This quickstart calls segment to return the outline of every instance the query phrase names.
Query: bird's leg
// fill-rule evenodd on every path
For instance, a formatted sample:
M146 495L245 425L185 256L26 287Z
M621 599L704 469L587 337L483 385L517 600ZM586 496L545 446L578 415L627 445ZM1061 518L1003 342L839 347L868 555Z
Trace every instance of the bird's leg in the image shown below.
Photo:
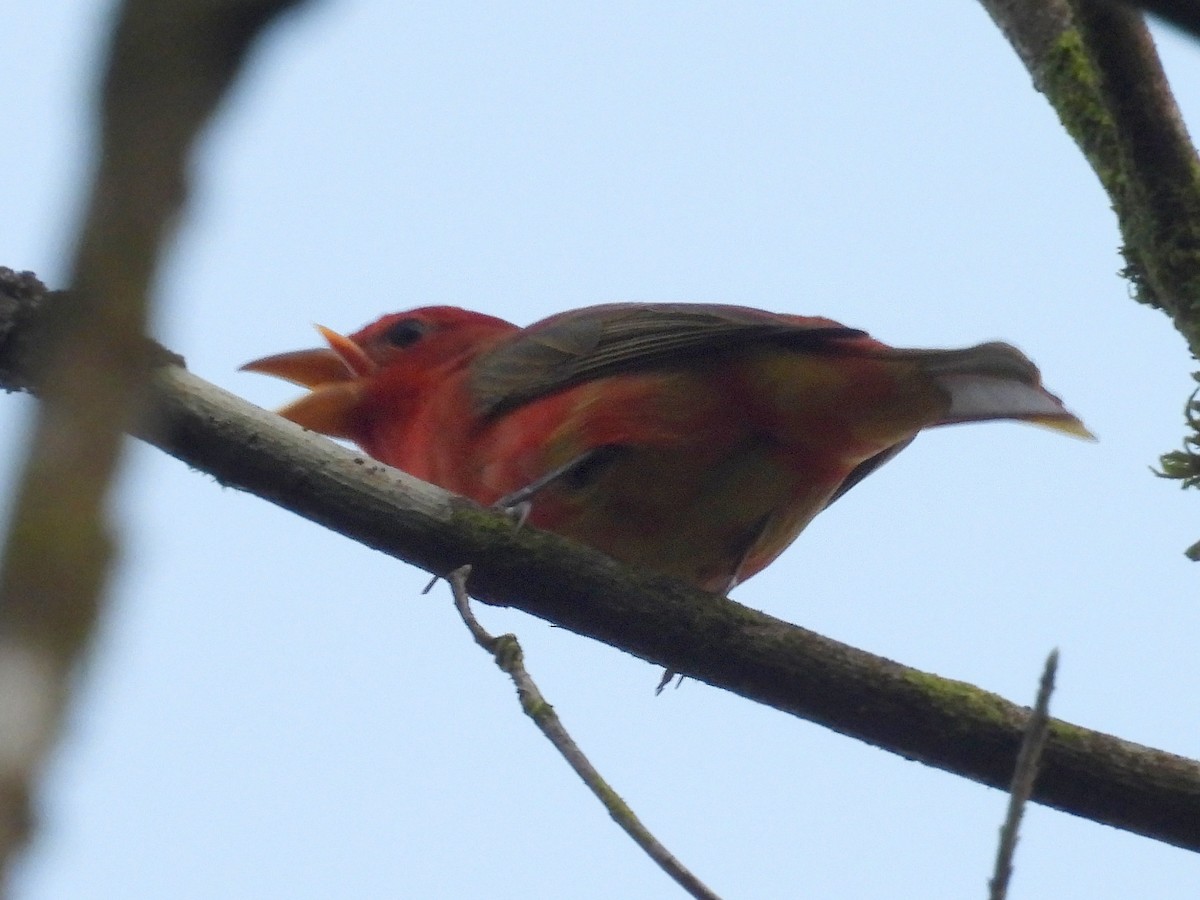
M532 508L532 501L526 500L512 504L503 504L499 501L492 506L501 512L513 521L516 529L520 530L527 520Z
M753 532L753 536L746 544L739 557L732 574L728 580L722 592L726 596L741 582L741 571L748 559L751 552L762 536L771 520L771 515L769 514L762 518ZM677 678L675 686L677 690L685 677L666 667L655 689L656 696L660 695L673 678Z
M661 678L655 689L655 696L660 695L665 688L671 681L677 677L676 690L682 682L684 677L680 674L675 672L669 668L664 668Z
M684 676L672 670L669 667L664 669L660 680L655 689L656 696L660 695L665 688L673 679L677 679L675 683L675 688L678 689L684 679ZM740 581L736 572L729 580L722 593L727 596ZM742 562L745 560L745 555L743 555ZM741 561L738 567L740 570Z
M565 482L567 486L578 489L587 486L606 465L610 462L624 449L618 445L602 445L585 452L559 467L495 501L491 506L511 519L518 530L525 524L532 509L532 498L546 488L560 481ZM435 575L421 593L428 593L441 577Z
M558 482L564 482L569 486L577 488L584 486L622 449L615 445L605 445L588 450L561 466L541 476L530 483L502 497L492 504L493 508L503 511L515 520L518 529L524 524L532 508L532 499L544 489Z

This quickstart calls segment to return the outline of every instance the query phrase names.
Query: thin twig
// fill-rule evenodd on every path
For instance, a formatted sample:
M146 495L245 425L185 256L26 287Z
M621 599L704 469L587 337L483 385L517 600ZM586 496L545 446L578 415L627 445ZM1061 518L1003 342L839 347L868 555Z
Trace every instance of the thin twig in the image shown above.
M1019 827L1025 807L1032 794L1040 763L1042 751L1046 743L1050 721L1048 710L1058 664L1058 649L1048 655L1042 675L1036 700L1027 725L1014 770L1006 817L1000 831L1000 838L993 875L989 883L989 900L1005 900L1013 868L1012 864L1018 838Z
M594 767L569 735L552 707L544 698L523 665L523 653L515 635L491 636L478 622L471 610L466 586L471 567L467 565L456 569L446 576L452 590L457 610L477 643L492 655L498 667L509 675L516 687L522 708L601 802L610 815L646 854L691 896L705 900L719 900L718 896L705 885L656 839Z

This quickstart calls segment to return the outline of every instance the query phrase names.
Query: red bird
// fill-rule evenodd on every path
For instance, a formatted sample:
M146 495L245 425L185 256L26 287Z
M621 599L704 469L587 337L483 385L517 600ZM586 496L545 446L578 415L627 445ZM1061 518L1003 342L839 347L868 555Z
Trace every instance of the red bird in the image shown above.
M491 316L451 307L429 307L388 315L348 337L321 328L329 347L270 356L242 368L285 378L312 390L280 413L313 431L352 440L375 458L483 504L527 505L528 522L598 548L617 559L678 577L705 589L724 592L764 568L788 546L817 514L910 443L920 430L937 425L999 419L1023 420L1090 439L1083 424L1043 387L1035 364L1007 343L988 343L961 350L897 350L833 321L724 305L631 303L590 307L556 315L523 329Z

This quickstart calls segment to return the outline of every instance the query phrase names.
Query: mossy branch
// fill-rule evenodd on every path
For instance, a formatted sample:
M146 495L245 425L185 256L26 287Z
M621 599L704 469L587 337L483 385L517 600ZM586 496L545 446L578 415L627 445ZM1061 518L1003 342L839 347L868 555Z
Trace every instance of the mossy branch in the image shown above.
M1138 300L1165 311L1196 357L1200 358L1200 159L1184 125L1144 19L1134 8L1104 0L981 0L1029 70L1036 88L1044 93L1109 195L1123 238L1124 271ZM1185 450L1164 454L1161 473L1190 485L1200 482L1200 461L1192 451L1200 442L1200 434L1193 428L1185 439Z

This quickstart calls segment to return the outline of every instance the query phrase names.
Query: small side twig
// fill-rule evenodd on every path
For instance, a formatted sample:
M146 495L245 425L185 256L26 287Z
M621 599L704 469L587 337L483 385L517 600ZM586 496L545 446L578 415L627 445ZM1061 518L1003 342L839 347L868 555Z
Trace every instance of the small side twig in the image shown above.
M711 891L657 840L591 764L567 732L552 707L544 698L524 667L522 651L515 635L509 634L493 637L478 623L471 610L466 586L471 566L459 567L446 576L452 590L457 610L477 643L493 656L498 667L509 675L516 687L522 708L601 802L610 815L646 854L692 897L704 900L719 900L718 895Z
M1058 661L1058 649L1048 655L1041 679L1035 705L1031 713L1015 765L1006 817L1000 831L1000 838L993 875L989 882L989 900L1004 900L1012 872L1020 822L1026 805L1031 796L1049 729L1049 700L1053 690Z

